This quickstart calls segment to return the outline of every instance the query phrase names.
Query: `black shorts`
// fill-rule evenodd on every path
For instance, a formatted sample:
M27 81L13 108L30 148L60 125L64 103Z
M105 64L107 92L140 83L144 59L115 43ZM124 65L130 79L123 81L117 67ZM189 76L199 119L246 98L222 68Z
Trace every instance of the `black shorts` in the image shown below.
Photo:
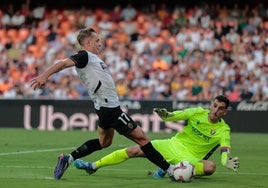
M118 133L122 135L130 133L133 130L137 127L137 125L130 116L123 112L120 106L118 107L112 108L102 107L98 110L96 110L96 112L99 118L99 126L103 129L114 128Z

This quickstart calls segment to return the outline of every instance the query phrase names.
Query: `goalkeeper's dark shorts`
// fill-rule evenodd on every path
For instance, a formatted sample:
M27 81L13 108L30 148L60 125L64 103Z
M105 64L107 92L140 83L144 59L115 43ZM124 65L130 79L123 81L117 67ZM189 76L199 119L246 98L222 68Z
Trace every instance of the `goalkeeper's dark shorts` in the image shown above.
M133 130L137 127L137 125L129 115L122 111L122 110L119 105L118 107L112 108L102 107L98 110L96 110L96 112L99 118L99 127L103 128L101 129L106 129L113 128L120 134L122 135L130 133Z

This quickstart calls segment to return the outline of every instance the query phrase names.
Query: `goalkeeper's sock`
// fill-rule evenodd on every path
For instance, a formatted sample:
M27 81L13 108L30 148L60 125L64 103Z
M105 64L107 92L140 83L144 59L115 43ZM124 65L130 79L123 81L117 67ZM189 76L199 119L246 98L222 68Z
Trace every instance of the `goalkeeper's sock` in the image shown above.
M159 167L166 171L170 166L170 165L163 157L153 146L151 142L150 142L145 145L140 147L141 149L144 153L147 159L149 160Z
M123 149L117 150L109 154L92 164L94 169L95 166L95 169L100 168L104 166L113 165L124 162L125 161L130 158L129 157L127 154L126 149L127 148Z
M203 162L198 162L194 164L195 168L195 171L196 175L200 176L205 175L206 175L204 171L204 166Z

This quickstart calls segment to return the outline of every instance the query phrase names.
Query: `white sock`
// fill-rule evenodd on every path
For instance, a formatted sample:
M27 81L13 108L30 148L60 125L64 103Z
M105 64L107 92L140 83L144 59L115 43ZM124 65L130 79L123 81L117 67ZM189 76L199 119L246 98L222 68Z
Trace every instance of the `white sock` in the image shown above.
M68 161L69 165L72 164L73 160L74 160L71 154L68 155L69 157Z
M173 175L174 165L170 164L169 169L168 167L167 172L169 176Z
M95 162L94 162L91 164L93 169L96 170L97 170L97 167Z

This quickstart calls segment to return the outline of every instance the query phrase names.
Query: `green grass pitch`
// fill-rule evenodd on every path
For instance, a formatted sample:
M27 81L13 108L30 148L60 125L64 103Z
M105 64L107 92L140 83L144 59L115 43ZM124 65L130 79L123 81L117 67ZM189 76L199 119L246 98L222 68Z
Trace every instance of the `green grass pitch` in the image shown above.
M250 134L238 133L232 134L232 150L233 156L239 156L240 160L240 169L238 173L231 172L220 165L220 155L218 149L211 158L217 165L217 172L211 176L196 178L190 183L181 183L171 182L168 177L160 180L153 179L148 174L149 171L154 171L157 167L144 158L138 158L132 159L120 164L99 169L94 175L90 176L82 170L77 170L74 166L70 166L63 176L61 180L53 180L53 171L57 161L58 154L62 153L68 153L88 139L97 137L97 132L91 132L78 130L70 131L38 131L36 130L28 131L21 129L0 129L0 188L75 188L93 187L108 188L118 187L131 188L143 188L178 187L182 188L187 187L210 188L255 188L268 187L268 134ZM116 133L113 144L108 148L96 152L91 155L84 158L86 160L93 161L117 149L133 145L134 143ZM176 133L149 133L149 137L152 139L169 138Z

